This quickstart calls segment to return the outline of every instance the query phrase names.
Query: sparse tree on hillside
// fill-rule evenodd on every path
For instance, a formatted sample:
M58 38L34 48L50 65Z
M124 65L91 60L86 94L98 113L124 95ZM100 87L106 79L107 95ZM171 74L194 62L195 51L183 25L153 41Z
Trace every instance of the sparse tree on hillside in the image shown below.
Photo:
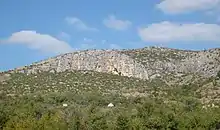
M220 77L220 71L218 71L217 76L219 79Z
M117 118L116 125L116 130L128 130L129 128L129 120L127 116L126 118L126 116L121 114L121 116L120 114Z

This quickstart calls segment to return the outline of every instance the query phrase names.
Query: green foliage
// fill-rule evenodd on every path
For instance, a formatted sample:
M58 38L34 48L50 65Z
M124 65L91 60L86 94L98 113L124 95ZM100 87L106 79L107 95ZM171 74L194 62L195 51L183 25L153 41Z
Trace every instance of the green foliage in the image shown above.
M117 117L116 124L116 130L128 130L129 128L129 120L127 116L121 114Z
M185 129L203 129L214 128L214 126L220 119L220 110L217 108L210 108L206 110L201 109L200 105L197 101L192 98L183 99L183 105L180 105L179 103L171 105L170 103L167 104L163 103L159 100L151 99L142 97L141 100L139 97L140 102L134 103L133 101L131 106L123 103L123 101L129 99L121 99L121 105L117 107L109 108L105 106L97 106L91 103L89 106L85 107L77 105L75 106L62 107L62 104L51 107L52 104L45 104L47 97L43 97L45 100L37 100L37 101L32 98L24 98L16 99L10 104L4 104L5 109L1 109L1 125L5 130L16 129L20 130L25 129L35 129L37 130L46 129L50 130L55 129L71 129L76 130L80 129L87 130L98 130L109 129L126 130L130 129L134 130L145 129L168 129L172 130ZM28 103L26 102L34 102L34 104Z
M220 77L220 71L218 71L217 76L219 79Z
M220 121L220 108L212 108L202 109L201 101L196 92L201 89L202 84L195 83L169 86L164 81L159 78L151 81L145 81L138 79L99 73L93 72L86 72L88 73L78 72L66 72L53 74L47 73L43 73L35 75L16 74L12 75L11 79L0 84L0 90L5 93L0 95L0 129L9 130L13 129L20 130L28 129L39 130L45 129L50 130L56 129L87 130L130 130L161 129L174 130L195 129L204 130L214 128L216 123ZM106 107L111 101L115 106L111 108ZM213 80L205 80L205 85L212 83ZM66 107L62 106L65 103L69 105Z
M97 114L96 112L95 114L91 114L91 115L89 119L89 124L91 128L91 129L96 130L104 130L108 128L106 118L103 114L99 115L99 113Z
M6 110L0 110L0 128L1 130L4 126L5 128L5 124L9 119L9 117L7 115ZM1 109L2 109L2 108L1 107Z

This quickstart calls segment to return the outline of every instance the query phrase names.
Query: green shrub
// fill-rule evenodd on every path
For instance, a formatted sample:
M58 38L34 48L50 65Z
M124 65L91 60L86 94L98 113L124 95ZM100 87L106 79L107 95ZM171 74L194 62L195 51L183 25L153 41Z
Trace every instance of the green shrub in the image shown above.
M104 129L111 130L115 129L120 130L164 129L176 130L177 129L196 129L203 130L215 128L216 123L220 121L220 108L213 108L203 109L200 100L202 96L201 90L203 86L212 83L213 80L206 79L202 82L198 82L189 84L177 85L179 84L168 86L158 78L153 81L143 81L139 79L129 78L106 74L91 72L84 74L77 72L72 73L64 72L65 73L53 74L43 73L36 76L39 78L35 78L35 75L22 75L16 74L5 84L0 84L0 92L4 92L4 96L0 94L0 130L4 128L5 130L16 129L34 129L38 130L45 129L49 129L94 130L100 130ZM115 106L111 108L107 107L107 106L111 101ZM68 103L67 107L62 106L63 103ZM137 97L136 93L142 93ZM7 96L11 95L15 94L15 96ZM30 87L31 92L28 91ZM161 92L159 94L154 92Z
M220 77L220 71L218 71L217 76L219 79Z
M129 128L129 121L128 117L122 114L121 114L117 117L116 126L116 130L128 130Z

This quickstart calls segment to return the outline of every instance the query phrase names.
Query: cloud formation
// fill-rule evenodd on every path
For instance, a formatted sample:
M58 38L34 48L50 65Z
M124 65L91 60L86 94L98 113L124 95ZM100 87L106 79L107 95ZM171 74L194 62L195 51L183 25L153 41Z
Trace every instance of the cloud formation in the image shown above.
M94 41L95 40L85 37L81 40L79 40L74 48L76 48L76 50L83 50L90 49L94 49L98 46L97 45Z
M121 20L117 19L114 15L109 15L108 18L104 19L103 22L104 25L109 28L121 31L126 30L132 25L132 22L131 22L127 20Z
M95 40L88 38L84 37L86 38L81 39L83 40L78 41L75 47L73 47L78 49L76 50L80 50L93 49L121 49L121 46L117 44L111 43L109 41L105 40L100 40L102 41L96 40Z
M57 54L70 52L73 51L73 48L67 43L63 41L61 41L47 34L42 34L35 32L37 31L29 30L24 30L22 31L13 33L10 37L5 40L4 39L4 43L18 44L22 44L27 46L32 49L37 50L39 50L48 53L53 53Z
M165 13L170 14L178 14L191 12L198 11L206 11L213 10L219 8L220 8L220 0L164 0L156 6L157 8L161 10Z
M217 22L220 23L220 15L217 19Z
M117 44L109 44L109 48L112 49L121 49L121 47Z
M193 24L184 24L174 23L166 21L163 21L165 22L151 24L146 27L142 27L138 29L138 33L141 39L146 42L163 42L182 41L207 41L220 42L220 25L214 24L197 23Z
M75 27L77 30L82 31L98 31L98 29L96 28L90 27L83 22L83 21L78 18L74 17L66 17L65 20L67 23Z
M60 32L58 35L58 38L65 41L69 41L71 38L71 37L68 33L64 32Z

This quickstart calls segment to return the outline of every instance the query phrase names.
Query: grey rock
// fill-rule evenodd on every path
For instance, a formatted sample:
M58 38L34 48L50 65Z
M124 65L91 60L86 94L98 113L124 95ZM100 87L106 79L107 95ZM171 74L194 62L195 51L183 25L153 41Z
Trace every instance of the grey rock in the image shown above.
M122 51L122 53L124 53L130 56L138 61L138 62L143 64L147 69L149 76L152 76L156 74L160 74L162 75L170 73L178 74L179 73L186 73L190 74L191 73L196 74L207 77L216 76L217 72L220 71L220 49L212 49L204 51L197 51L181 50L166 48L159 48L149 47L151 48L146 48L131 50Z
M146 79L158 77L163 77L163 76L172 74L176 75L193 74L197 74L206 77L216 76L217 72L220 71L220 49L213 49L202 51L198 51L180 50L167 48L157 47L150 47L146 48L127 50L93 50L79 51L71 53L64 54L35 63L29 66L20 67L13 70L8 71L8 73L13 73L17 72L30 74L34 74L46 71L53 73L60 72L77 70L81 70L85 71L85 74L90 70L99 72L116 74L118 75Z
M113 73L117 72L117 74L119 74L123 76L134 77L144 79L148 79L148 75L147 71L144 66L125 54L122 54L117 51L107 50L91 50L89 51L83 51L65 54L43 61L33 64L31 66L20 68L15 69L14 71L23 73L24 71L29 74L30 73L34 74L39 72L40 71L48 71L54 73L54 71L59 72L75 70L91 70L99 72L109 73Z

